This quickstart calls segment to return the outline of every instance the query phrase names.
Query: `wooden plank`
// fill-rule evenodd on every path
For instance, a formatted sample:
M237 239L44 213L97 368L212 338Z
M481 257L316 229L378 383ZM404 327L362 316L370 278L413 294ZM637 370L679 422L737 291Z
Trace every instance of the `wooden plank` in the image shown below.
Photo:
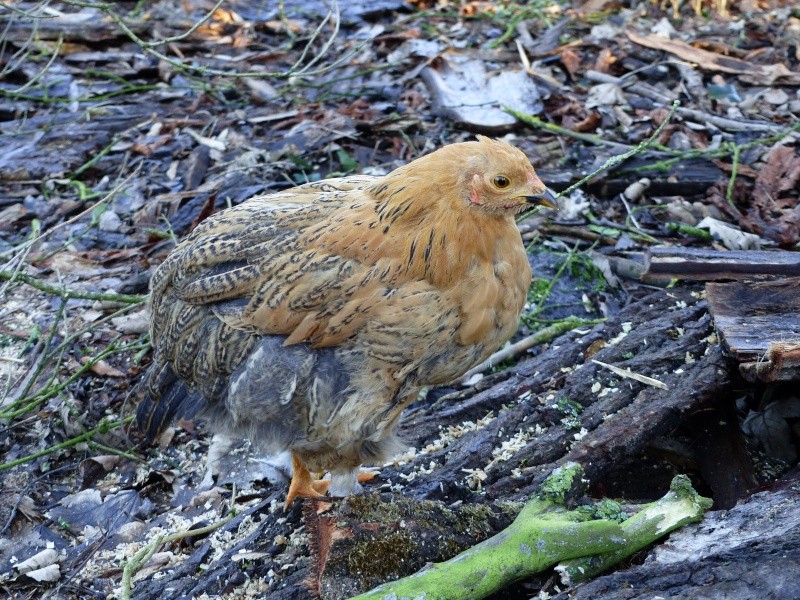
M800 380L800 278L787 278L774 281L756 282L710 283L706 285L706 293L710 311L714 318L716 330L730 354L740 362L740 371L749 381L777 381Z
M755 275L763 275L800 276L800 253L785 251L719 251L700 248L654 247L648 251L643 279L662 279L677 278L691 280L701 280L736 279L751 278Z

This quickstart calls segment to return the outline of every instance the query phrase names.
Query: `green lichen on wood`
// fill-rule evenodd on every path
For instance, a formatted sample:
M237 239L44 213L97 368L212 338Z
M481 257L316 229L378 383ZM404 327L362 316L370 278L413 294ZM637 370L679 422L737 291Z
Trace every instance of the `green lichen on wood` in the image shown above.
M319 584L332 596L348 596L391 579L402 577L423 567L426 563L446 560L485 539L512 521L523 506L519 503L507 503L497 507L486 505L462 505L451 507L436 501L420 501L387 494L373 493L349 497L334 512L326 517L335 520L337 529L350 532L336 541L336 551L327 554Z
M413 537L407 531L402 530L377 537L371 540L363 540L354 546L346 558L349 571L352 575L372 578L385 578L389 576L397 576L405 564L412 561L418 552L418 540ZM376 560L379 556L382 560Z

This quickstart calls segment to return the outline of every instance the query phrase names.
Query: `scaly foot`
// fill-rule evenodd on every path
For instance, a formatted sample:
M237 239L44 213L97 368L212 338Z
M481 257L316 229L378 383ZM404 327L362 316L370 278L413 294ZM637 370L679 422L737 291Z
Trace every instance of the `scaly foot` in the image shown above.
M296 497L320 497L325 495L330 484L330 480L324 480L314 479L307 468L298 455L293 452L292 457L293 472L291 481L284 508L288 510Z

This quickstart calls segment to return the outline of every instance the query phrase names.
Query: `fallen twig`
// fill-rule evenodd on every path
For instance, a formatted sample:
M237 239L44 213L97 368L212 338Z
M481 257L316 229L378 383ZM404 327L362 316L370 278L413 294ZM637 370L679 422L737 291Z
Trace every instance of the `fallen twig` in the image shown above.
M635 380L645 384L665 390L669 389L666 384L656 379L633 372L628 369L623 369L607 363L593 359L592 362L610 370L621 377Z
M468 371L458 379L457 383L466 384L474 375L482 373L488 370L504 361L526 352L529 349L537 345L549 342L556 337L580 326L597 324L598 320L588 320L575 317L569 317L532 334L496 352L483 362Z
M41 281L30 275L23 273L17 273L10 271L0 271L0 280L13 281L19 281L46 293L61 297L73 299L82 299L115 302L126 304L136 304L143 303L147 297L143 295L132 295L112 293L80 291L54 286Z

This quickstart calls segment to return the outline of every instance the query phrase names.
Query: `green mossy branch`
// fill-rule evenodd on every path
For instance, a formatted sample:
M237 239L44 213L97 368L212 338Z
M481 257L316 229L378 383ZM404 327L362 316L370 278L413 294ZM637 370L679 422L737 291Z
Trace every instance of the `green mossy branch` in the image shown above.
M573 578L605 569L685 523L699 520L710 505L710 500L698 496L685 477L676 477L668 494L621 524L612 519L586 520L592 517L586 509L566 510L563 499L582 481L583 469L573 462L554 471L541 486L539 494L528 502L511 525L494 536L447 561L431 565L411 576L382 585L351 600L478 600L496 593L511 584L567 560L574 560L562 566L561 571Z
M664 535L687 524L700 521L705 511L711 509L712 501L699 495L693 488L687 476L679 475L673 479L668 493L658 501L641 506L642 510L622 523L621 527L627 542L624 547L605 554L592 557L584 557L561 563L557 568L561 573L565 583L573 583L588 579L604 571L640 550Z
M104 434L113 429L118 428L132 421L136 415L131 415L119 421L110 422L103 420L93 429L58 444L51 446L40 451L0 465L0 471L6 470L39 458L84 442L89 442L93 439L95 435Z
M11 271L4 270L0 272L0 280L11 281L19 281L46 293L65 298L72 299L82 299L99 301L116 302L126 304L140 304L145 302L147 297L142 295L131 295L111 293L93 292L75 290L54 286L41 281L30 275Z

